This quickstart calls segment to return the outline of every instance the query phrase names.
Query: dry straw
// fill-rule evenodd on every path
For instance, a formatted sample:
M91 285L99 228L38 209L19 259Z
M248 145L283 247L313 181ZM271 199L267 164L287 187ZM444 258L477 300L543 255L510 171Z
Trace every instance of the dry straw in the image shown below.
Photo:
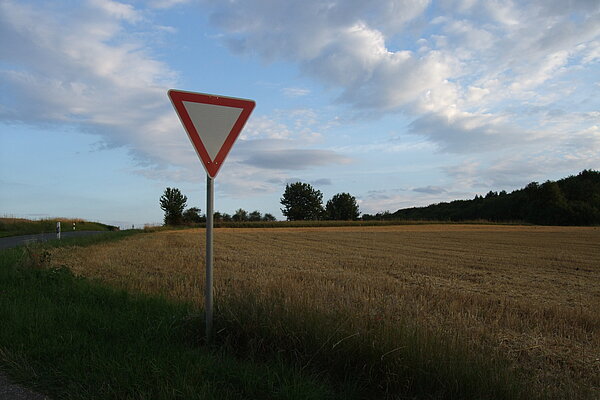
M600 238L600 228L463 225L415 225L411 226L272 229L217 229L215 236L215 301L217 306L238 301L238 306L229 309L229 321L239 317L236 312L251 313L239 303L256 304L266 318L282 318L281 309L301 315L303 310L335 317L344 322L340 332L319 339L323 347L335 351L342 347L365 340L364 332L376 333L381 341L408 323L466 344L472 353L504 354L517 366L525 369L536 391L551 397L600 397ZM160 232L135 236L123 241L84 248L60 248L52 250L53 263L70 266L78 274L98 278L127 289L160 294L202 305L204 239L202 230ZM406 350L391 341L379 349L381 361L406 356ZM266 307L275 301L278 307Z

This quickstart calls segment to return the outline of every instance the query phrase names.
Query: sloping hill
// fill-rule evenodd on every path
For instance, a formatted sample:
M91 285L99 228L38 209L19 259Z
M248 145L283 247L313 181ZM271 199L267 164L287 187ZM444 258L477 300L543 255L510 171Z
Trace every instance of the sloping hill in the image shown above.
M61 229L64 231L69 231L73 229L73 223L75 223L76 230L109 231L118 230L117 227L96 222L92 222L81 219L63 218L53 218L49 219L33 220L21 218L0 218L0 237L14 236L23 235L55 232L57 222L61 221Z

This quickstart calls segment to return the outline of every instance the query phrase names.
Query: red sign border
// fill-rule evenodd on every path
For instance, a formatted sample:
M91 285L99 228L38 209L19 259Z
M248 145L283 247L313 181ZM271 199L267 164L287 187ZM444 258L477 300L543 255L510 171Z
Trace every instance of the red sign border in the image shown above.
M223 96L170 89L168 95L191 142L207 173L211 178L215 177L254 108L256 103L252 100L236 98ZM211 159L183 103L183 101L238 108L243 109L214 160Z

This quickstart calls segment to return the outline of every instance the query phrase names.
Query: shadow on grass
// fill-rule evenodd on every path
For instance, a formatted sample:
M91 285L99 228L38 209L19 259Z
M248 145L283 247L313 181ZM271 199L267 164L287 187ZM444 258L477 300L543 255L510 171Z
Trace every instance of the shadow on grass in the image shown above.
M336 398L333 388L321 379L302 372L276 359L260 363L237 358L217 349L204 346L190 346L185 328L193 311L190 305L171 303L159 298L128 294L74 276L65 268L45 270L15 266L24 254L21 249L0 252L0 366L12 379L56 398L103 399L311 399Z

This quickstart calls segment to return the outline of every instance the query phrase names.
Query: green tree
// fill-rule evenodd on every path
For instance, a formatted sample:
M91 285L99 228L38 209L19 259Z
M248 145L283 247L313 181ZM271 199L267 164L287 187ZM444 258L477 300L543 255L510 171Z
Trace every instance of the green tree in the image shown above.
M196 207L192 207L190 208L189 208L183 212L183 221L187 223L198 223L203 222L203 218L201 214L199 213L201 212L200 208Z
M255 222L256 221L261 221L262 217L261 213L257 210L255 210L250 213L247 220Z
M327 219L332 220L356 220L360 216L359 207L357 203L356 198L348 193L338 193L329 200L326 205L326 211Z
M287 184L283 196L280 201L284 208L281 209L282 213L286 216L288 220L316 220L321 219L324 213L322 202L322 193L318 190L314 189L311 185L306 183L296 182L297 183Z
M167 187L164 193L160 198L160 203L161 209L165 212L164 219L165 225L177 225L182 223L183 219L183 211L185 208L187 201L187 197L182 194L179 189Z
M222 221L225 222L230 222L232 221L232 217L231 215L227 213L223 213L222 216Z
M270 221L268 222L276 221L276 217L269 213L265 213L262 219L264 221Z
M236 210L235 214L232 216L232 220L238 222L248 221L249 217L248 218L248 213L246 210L239 208L241 209Z

